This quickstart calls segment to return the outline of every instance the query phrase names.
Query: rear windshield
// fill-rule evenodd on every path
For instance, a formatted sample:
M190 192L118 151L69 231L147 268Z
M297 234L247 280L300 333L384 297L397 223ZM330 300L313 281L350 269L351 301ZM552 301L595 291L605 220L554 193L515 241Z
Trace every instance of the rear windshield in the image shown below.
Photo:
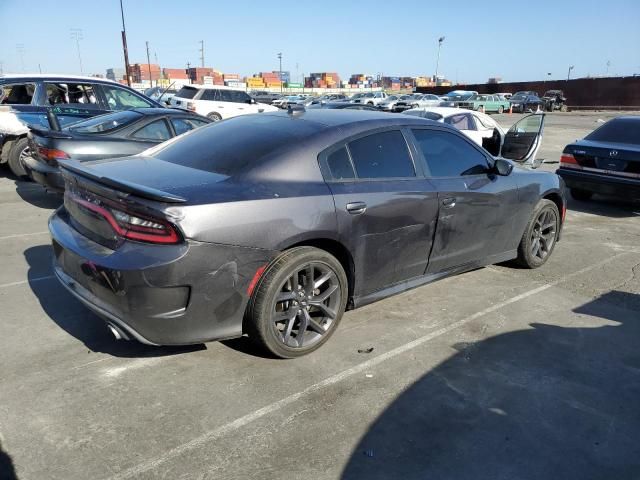
M193 99L196 94L197 94L198 90L197 88L185 86L180 89L176 95L176 97L188 99Z
M101 133L108 132L132 123L140 119L143 115L137 112L129 110L125 110L109 114L97 116L85 121L80 122L69 128L69 130L79 133Z
M264 114L258 115L240 116L194 130L151 151L151 156L172 163L200 170L230 176L245 172L259 164L269 154L285 146L294 144L300 140L318 131L317 123L301 121L293 125L289 117L280 117Z
M585 137L586 140L603 142L622 143L640 145L640 117L636 118L620 118L614 119L606 123Z

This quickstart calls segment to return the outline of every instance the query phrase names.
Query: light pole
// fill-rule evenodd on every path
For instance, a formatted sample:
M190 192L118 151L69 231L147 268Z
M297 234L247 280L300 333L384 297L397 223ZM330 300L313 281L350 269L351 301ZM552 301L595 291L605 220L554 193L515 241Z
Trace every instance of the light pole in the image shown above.
M78 56L79 60L80 68L80 73L83 74L83 70L82 63L79 41L83 39L82 29L76 28L71 28L70 30L71 34L71 38L75 40L76 42Z
M435 76L435 82L437 86L437 82L439 67L440 54L441 46L446 37L443 36L438 39L438 49L437 60Z
M570 78L570 75L572 70L574 69L574 65L570 65L572 66L569 66L567 77L567 82Z
M121 33L122 37L123 48L125 67L125 75L128 86L131 86L129 70L130 70L128 55L128 50L127 46L126 33L125 23L123 9L123 5L122 0L120 0L120 4L122 21L122 29Z
M282 54L280 51L277 55L277 57L279 60L279 79L281 87L281 93L283 93L282 71Z
M609 68L611 64L610 60L607 60L606 65L606 72L605 76L609 77L608 76Z

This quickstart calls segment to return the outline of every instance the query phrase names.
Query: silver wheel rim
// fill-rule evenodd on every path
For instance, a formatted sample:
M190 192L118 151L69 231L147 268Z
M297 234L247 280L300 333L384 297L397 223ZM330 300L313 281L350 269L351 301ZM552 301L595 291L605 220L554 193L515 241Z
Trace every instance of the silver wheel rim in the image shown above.
M21 152L19 156L19 160L21 164L26 158L30 156L30 150L28 146L26 146Z
M548 209L541 212L535 222L532 230L531 239L531 253L533 257L541 260L545 260L551 251L555 242L556 237L557 219L555 212L552 209Z
M336 321L341 301L342 293L336 272L325 263L313 262L297 268L281 285L272 306L272 320L271 324L279 341L289 348L307 348L319 342L330 330Z

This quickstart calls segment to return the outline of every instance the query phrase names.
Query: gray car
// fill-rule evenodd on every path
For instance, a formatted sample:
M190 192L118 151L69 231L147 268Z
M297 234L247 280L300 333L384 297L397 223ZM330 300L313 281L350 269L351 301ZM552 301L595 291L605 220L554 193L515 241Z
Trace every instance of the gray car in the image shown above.
M247 335L275 356L289 358L307 354L322 345L336 329L346 309L356 308L429 282L489 264L515 259L531 269L546 263L560 235L566 203L562 180L553 173L521 169L503 158L495 158L452 127L420 118L372 111L321 109L243 116L208 125L146 151L146 155L82 163L62 162L66 184L65 203L48 222L53 241L55 275L72 294L105 319L117 338L129 338L152 344L188 344ZM524 133L505 139L506 150L520 160L533 149L538 137Z

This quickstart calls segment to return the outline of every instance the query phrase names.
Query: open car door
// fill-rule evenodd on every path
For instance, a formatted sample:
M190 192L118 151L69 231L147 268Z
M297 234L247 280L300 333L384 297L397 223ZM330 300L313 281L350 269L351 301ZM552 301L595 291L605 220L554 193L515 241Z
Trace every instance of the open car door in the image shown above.
M529 114L517 122L509 129L504 138L500 154L502 158L514 161L521 164L527 165L533 168L537 168L542 164L543 160L536 160L536 156L541 144L545 117L544 113Z

